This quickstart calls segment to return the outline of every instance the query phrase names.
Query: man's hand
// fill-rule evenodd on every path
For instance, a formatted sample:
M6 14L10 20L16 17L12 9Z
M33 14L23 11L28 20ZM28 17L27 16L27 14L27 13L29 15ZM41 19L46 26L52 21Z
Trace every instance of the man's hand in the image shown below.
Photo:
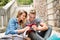
M37 27L38 28L36 25L32 25L33 30L36 31L37 31Z

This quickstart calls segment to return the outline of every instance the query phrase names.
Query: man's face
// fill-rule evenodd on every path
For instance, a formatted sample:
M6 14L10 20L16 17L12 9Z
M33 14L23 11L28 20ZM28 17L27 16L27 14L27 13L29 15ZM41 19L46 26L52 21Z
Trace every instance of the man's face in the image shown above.
M29 14L29 20L32 21L36 18L36 14Z

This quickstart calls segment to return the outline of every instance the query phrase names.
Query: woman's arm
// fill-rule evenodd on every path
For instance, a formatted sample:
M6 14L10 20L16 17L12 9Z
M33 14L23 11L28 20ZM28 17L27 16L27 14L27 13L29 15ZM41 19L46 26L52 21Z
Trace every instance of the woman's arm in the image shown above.
M9 21L6 32L5 34L17 34L16 25L14 17L13 19L12 17Z
M17 34L22 33L30 28L28 27L26 27L22 29L18 30L17 31L15 19L14 20L13 18L9 20L9 23L5 34L7 35L8 34Z

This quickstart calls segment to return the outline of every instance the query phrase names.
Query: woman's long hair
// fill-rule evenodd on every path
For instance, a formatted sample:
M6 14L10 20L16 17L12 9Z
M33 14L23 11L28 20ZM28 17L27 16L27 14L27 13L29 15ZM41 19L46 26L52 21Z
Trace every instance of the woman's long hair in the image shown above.
M17 16L16 15L17 18L20 17L24 12L26 15L25 17L27 18L27 12L23 10L19 10ZM23 22L21 19L19 23L23 28L26 21L26 18Z

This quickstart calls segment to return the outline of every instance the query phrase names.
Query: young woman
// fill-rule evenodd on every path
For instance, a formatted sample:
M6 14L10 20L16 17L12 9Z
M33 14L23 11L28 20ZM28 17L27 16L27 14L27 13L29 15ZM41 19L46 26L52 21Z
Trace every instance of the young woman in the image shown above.
M11 34L20 34L30 29L29 27L24 27L24 23L27 17L27 12L23 10L21 10L23 11L19 10L17 16L10 19L8 24L7 29L5 33L6 35ZM29 38L28 37L28 39L29 39Z

